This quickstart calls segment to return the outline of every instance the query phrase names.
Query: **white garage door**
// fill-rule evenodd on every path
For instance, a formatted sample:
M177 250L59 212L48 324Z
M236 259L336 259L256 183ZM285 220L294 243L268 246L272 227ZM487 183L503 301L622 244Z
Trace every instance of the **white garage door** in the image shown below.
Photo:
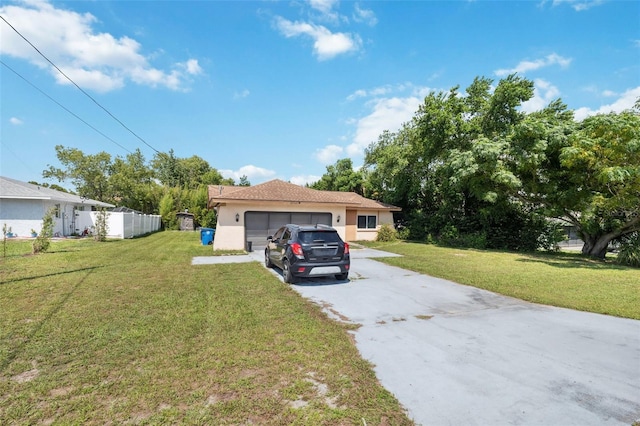
M245 215L245 235L246 241L251 241L253 250L266 246L267 236L271 236L282 226L290 223L294 224L309 225L322 224L332 226L332 213L308 212L246 212Z

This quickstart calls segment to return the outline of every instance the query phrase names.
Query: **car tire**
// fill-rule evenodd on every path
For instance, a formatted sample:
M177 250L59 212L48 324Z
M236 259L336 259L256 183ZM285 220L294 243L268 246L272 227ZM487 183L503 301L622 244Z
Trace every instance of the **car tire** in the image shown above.
M335 276L336 279L341 281L349 279L348 278L348 272L345 273L337 274Z
M285 283L289 283L292 284L296 282L297 281L291 270L291 266L288 259L285 259L283 263L283 276Z
M271 268L274 266L268 254L268 251L265 250L265 258L264 263L266 268Z

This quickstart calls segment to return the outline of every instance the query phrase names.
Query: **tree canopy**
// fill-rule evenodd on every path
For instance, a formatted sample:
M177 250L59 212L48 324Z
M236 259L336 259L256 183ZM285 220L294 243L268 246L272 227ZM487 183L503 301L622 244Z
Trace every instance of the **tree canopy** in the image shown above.
M574 225L585 242L583 253L604 258L608 244L640 229L640 117L637 111L596 115L577 124L572 114L560 100L553 101L542 111L526 114L520 106L533 96L533 83L514 74L496 83L486 78L476 78L463 95L456 86L447 92L430 92L411 120L395 133L385 132L365 152L365 175L372 195L383 201L403 207L414 239L433 235L452 243L484 247L532 250L538 247L545 233L555 232L549 218L563 219Z

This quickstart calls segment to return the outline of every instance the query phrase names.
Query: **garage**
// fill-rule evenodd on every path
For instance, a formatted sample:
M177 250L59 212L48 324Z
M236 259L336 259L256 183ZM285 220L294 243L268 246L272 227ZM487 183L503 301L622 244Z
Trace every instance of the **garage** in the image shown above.
M245 225L245 241L252 243L253 250L266 246L267 237L272 235L282 226L289 223L300 224L317 224L332 225L332 214L319 212L277 212L249 211L245 213L244 221Z

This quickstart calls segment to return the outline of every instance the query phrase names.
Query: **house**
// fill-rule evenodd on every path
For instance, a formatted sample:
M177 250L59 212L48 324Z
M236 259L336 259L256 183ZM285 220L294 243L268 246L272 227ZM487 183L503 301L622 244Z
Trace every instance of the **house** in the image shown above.
M227 186L209 185L208 207L217 210L217 223L213 246L215 250L221 249L240 250L251 245L254 249L266 246L267 237L273 234L278 228L287 223L308 224L323 224L333 226L345 241L374 240L382 224L393 224L393 213L401 210L401 208L369 199L352 192L322 191L304 187L276 179L254 186Z
M11 228L13 233L18 236L29 236L31 229L40 232L44 215L50 208L54 208L54 235L61 236L80 234L84 228L80 228L77 218L80 211L90 211L96 207L105 208L115 207L113 205L44 187L0 176L0 226L6 225Z

